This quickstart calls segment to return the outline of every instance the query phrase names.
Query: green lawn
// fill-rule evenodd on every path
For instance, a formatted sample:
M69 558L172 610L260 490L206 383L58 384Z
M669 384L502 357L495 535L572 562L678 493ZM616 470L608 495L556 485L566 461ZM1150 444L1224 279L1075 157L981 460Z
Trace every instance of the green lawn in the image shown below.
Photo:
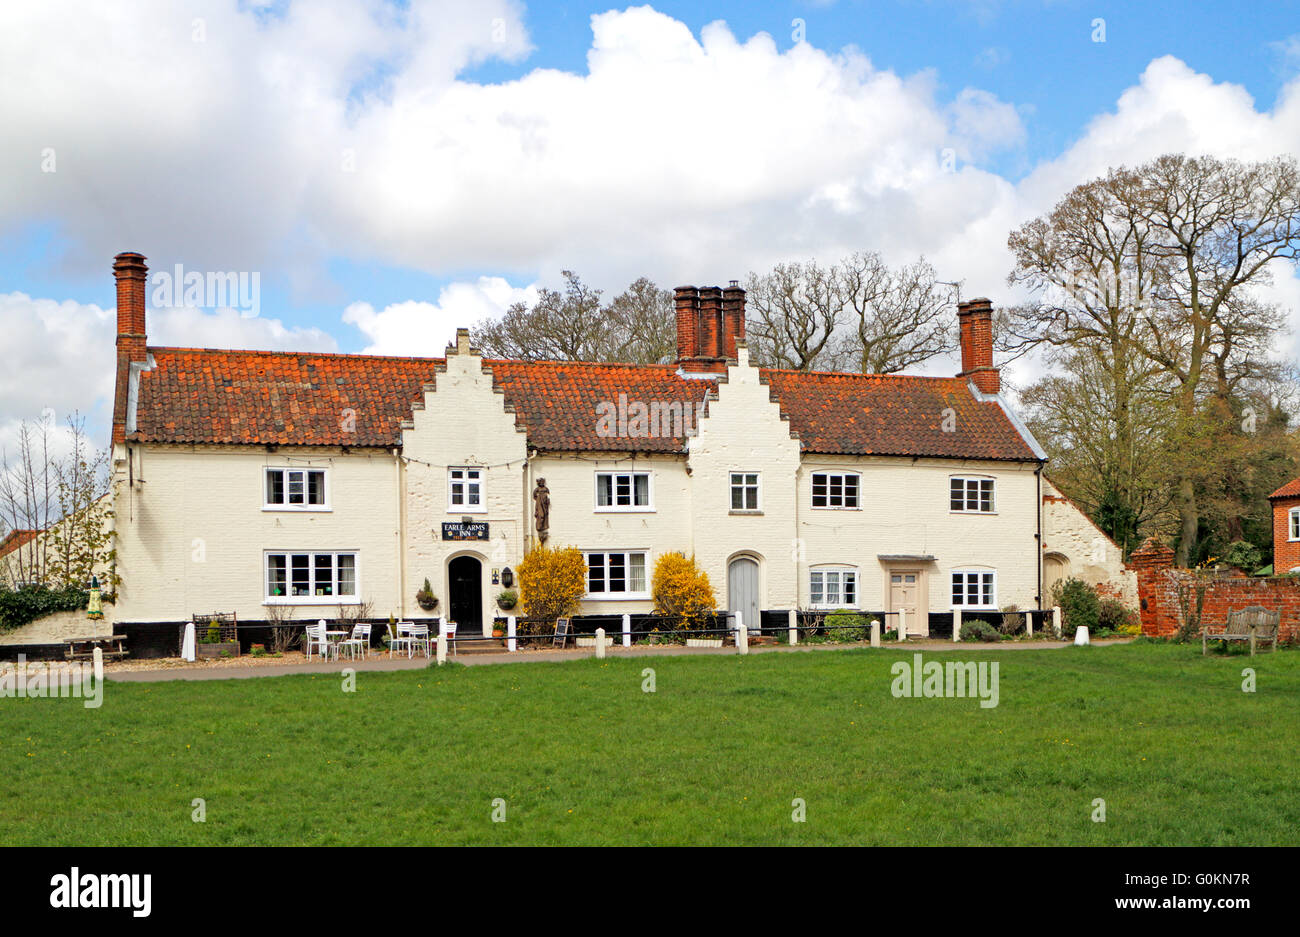
M1000 705L984 710L975 699L893 699L890 666L913 652L896 648L502 665L359 674L356 693L342 693L338 678L315 676L106 686L103 708L90 711L74 700L0 700L0 842L7 844L801 844L1295 844L1300 838L1300 652L1201 659L1199 647L1131 646L925 655L929 659L1000 660ZM1258 692L1241 692L1241 670L1250 665L1258 671ZM1106 799L1106 823L1091 822L1094 798ZM641 692L645 667L654 667L658 692ZM206 799L206 823L192 822L193 798ZM806 823L791 822L793 799L806 801ZM506 822L492 822L493 798L506 800Z

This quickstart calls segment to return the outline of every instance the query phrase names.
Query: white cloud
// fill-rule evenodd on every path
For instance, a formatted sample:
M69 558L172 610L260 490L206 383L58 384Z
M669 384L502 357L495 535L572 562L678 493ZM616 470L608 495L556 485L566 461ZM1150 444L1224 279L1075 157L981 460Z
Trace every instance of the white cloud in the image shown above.
M333 336L321 329L313 327L288 327L280 319L245 316L233 309L202 310L197 308L181 306L161 309L151 308L148 312L149 345L160 346L243 349L248 350L280 350L336 352L339 346Z
M369 354L424 356L442 356L449 344L454 344L457 327L470 327L485 318L498 318L514 302L534 303L537 297L537 287L515 288L501 277L480 277L476 283L455 282L442 289L436 303L413 300L389 305L377 312L370 303L358 302L349 305L342 315L343 321L356 327L366 335L370 343L363 351Z
M79 411L89 419L106 420L110 414L114 384L116 312L70 301L35 298L19 292L0 294L0 333L5 336L5 366L0 369L0 423L11 425L22 419L36 420L46 408L53 410L55 423L62 424L73 411Z

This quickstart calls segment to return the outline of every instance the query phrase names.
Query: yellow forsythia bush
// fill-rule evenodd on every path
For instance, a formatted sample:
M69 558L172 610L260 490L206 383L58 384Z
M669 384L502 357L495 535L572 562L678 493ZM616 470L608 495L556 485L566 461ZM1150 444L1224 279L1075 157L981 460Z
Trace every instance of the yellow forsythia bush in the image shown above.
M570 616L578 609L579 603L586 590L587 567L583 553L574 547L560 547L552 548L542 545L534 547L527 552L517 569L522 606L526 617L553 621L558 618Z
M668 617L679 617L683 619L684 629L690 630L701 626L701 619L712 612L716 606L715 596L708 576L696 563L693 557L688 558L680 552L669 552L660 555L655 565L652 582L652 597L656 614Z

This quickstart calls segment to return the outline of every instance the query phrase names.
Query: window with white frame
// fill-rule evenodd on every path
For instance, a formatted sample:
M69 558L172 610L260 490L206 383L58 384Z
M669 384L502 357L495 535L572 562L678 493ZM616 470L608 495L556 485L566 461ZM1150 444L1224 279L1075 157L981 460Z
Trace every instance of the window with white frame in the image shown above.
M651 508L651 477L649 472L597 472L595 476L596 486L596 508L600 511L620 511L647 510Z
M648 594L646 573L647 555L644 551L590 551L585 554L587 565L587 591L590 598L616 598L643 597Z
M450 467L448 471L448 510L469 513L485 512L483 469L472 467Z
M335 551L295 552L285 551L265 553L265 595L268 602L311 603L355 600L359 594L358 585L358 554L353 551Z
M265 469L265 507L275 509L306 510L324 510L328 505L326 471L322 469L301 469L276 467Z
M810 570L810 605L814 608L836 608L857 606L858 578L857 569L850 567L821 567Z
M1289 516L1289 540L1300 540L1300 507L1290 509Z
M975 477L953 476L950 480L950 510L954 512L979 513L993 513L995 509L994 490L994 479L985 477Z
M733 472L730 475L730 507L732 511L760 511L759 486L759 473Z
M996 609L996 573L991 570L952 570L952 607L957 608Z
M859 476L853 473L831 472L818 472L812 474L812 508L857 509L859 505Z

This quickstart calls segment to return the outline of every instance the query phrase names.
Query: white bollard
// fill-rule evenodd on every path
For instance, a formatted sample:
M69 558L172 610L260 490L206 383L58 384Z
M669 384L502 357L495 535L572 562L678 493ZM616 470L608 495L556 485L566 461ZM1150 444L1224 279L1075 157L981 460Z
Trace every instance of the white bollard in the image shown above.
M1088 628L1085 626L1081 626L1075 630L1074 646L1086 646L1090 644Z
M788 641L789 645L793 646L798 644L798 637L797 614L796 610L792 609L788 611Z
M596 651L595 656L599 659L604 659L606 655L606 633L604 628L597 628L595 633L596 639L595 649Z
M872 619L870 623L870 646L877 648L881 646L881 636L880 631L881 625L880 621L876 619Z
M1062 614L1060 606L1054 606L1052 610L1052 621L1054 633L1057 638L1061 637L1062 631Z
M631 621L629 612L622 615L622 646L629 649L632 645L631 630Z
M742 655L747 655L749 651L748 640L748 629L743 623L739 623L737 630L737 643L738 653Z
M441 665L445 663L447 658L447 641L445 623L445 618L440 616L437 620L438 624L438 633L436 641L436 656L437 664Z
M92 651L93 669L94 678L97 686L102 687L103 681L103 659L102 650L99 646L95 646Z
M906 618L907 614L905 609L901 608L898 611L898 641L905 641L907 633L907 627Z
M1027 637L1032 638L1033 636L1033 617L1032 612L1026 612L1025 616L1027 633Z
M517 617L512 615L507 617L507 647L508 651L513 652L517 650Z
M961 621L961 608L954 608L952 613L953 617L953 642L960 641Z

